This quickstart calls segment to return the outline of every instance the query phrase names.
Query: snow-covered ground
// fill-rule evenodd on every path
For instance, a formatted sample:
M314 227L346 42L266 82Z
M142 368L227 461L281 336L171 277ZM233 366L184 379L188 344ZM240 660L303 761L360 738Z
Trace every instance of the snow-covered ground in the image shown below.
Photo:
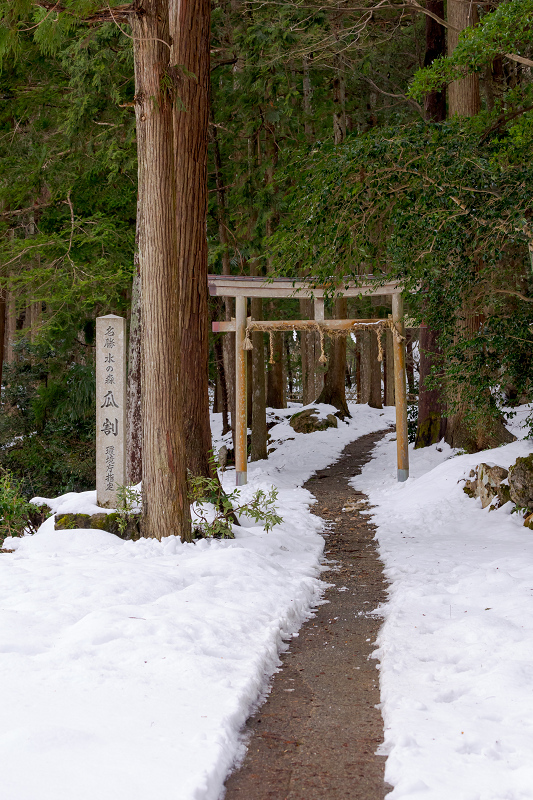
M319 520L309 512L314 498L300 486L312 473L334 461L348 442L367 432L388 427L393 412L360 408L349 424L340 423L338 428L306 435L294 433L286 421L295 408L277 412L278 424L270 430L275 450L268 461L250 464L249 483L242 491L244 500L259 488L278 487L282 523L269 533L247 521L235 528L236 540L202 540L194 544L182 544L177 540L125 542L106 532L91 530L54 531L50 518L35 536L5 541L4 548L17 548L13 554L0 555L0 758L0 798L9 800L218 800L226 773L243 748L238 734L250 711L264 693L285 641L295 633L321 597L320 563L323 547ZM95 493L71 494L51 502L57 512L94 513ZM223 475L228 487L233 488L234 470ZM220 430L220 419L214 419L216 439ZM334 409L322 406L323 415Z
M35 536L4 542L16 552L0 556L0 717L0 800L218 800L227 771L244 749L238 734L249 712L264 694L281 650L320 600L322 540L318 519L310 514L312 496L300 486L313 472L335 461L346 443L364 434L389 427L395 410L353 406L353 420L336 428L307 435L293 433L286 420L297 408L270 413L273 452L267 461L249 464L249 484L241 490L245 500L257 489L277 486L283 523L269 533L245 520L235 528L236 539L182 544L177 540L124 542L102 531L54 531L48 520ZM376 612L385 617L374 655L379 661L387 759L386 778L394 787L389 800L523 800L533 797L533 534L507 506L491 513L462 492L463 479L480 460L507 466L533 449L533 443L522 441L481 454L457 456L444 444L411 453L411 479L397 485L395 434L387 434L354 485L370 495L379 545L390 586L390 601ZM94 493L70 494L53 502L56 511L93 511ZM212 420L216 447L222 444L220 416ZM522 408L512 423L517 434L528 410ZM233 489L234 471L226 471L223 482Z
M471 468L482 461L508 468L516 458L533 452L533 441L522 441L474 455L455 456L445 444L411 452L411 478L402 485L394 482L395 435L388 435L375 449L374 458L351 484L370 495L381 555L390 585L388 603L379 611L386 618L378 638L375 657L379 659L382 708L385 724L386 778L394 787L389 800L522 800L533 797L533 534L518 515L511 515L511 502L497 511L482 510L480 501L468 498L461 489ZM513 421L513 433L523 435L518 426L529 411L522 408Z

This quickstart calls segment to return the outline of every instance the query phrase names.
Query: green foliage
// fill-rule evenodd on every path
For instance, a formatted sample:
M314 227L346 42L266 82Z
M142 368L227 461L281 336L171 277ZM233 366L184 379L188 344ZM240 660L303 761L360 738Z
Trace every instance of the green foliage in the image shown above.
M18 480L10 471L3 468L0 471L0 546L5 537L21 537L25 532L34 533L42 520L35 505L28 502L24 495L22 481ZM39 517L39 521L36 525L36 517Z
M140 492L136 488L131 486L119 485L117 488L117 527L122 538L129 526L130 528L138 518L141 502Z
M282 222L270 240L271 258L280 273L305 269L322 281L362 280L361 274L371 274L379 279L399 279L407 289L407 314L440 332L442 370L433 376L433 385L446 385L450 413L460 406L466 406L467 423L473 426L488 415L496 417L507 386L516 386L519 394L531 393L533 374L530 322L533 291L529 246L533 241L531 222L531 188L533 181L531 138L523 135L524 128L532 123L528 112L504 134L485 135L494 117L485 114L474 120L457 120L440 124L421 123L378 130L348 138L342 146L320 145L310 153L296 153L284 176L288 188Z
M95 432L94 401L95 381L93 363L79 364L69 362L64 353L22 342L17 351L19 360L10 365L4 365L4 387L0 420L0 464L10 470L22 483L26 496L52 496L69 491L85 491L93 488L95 471Z
M533 0L505 0L483 16L479 25L474 28L467 28L460 35L458 44L451 57L438 59L428 68L420 71L416 74L410 89L411 96L421 98L428 92L472 72L481 72L498 57L508 54L531 58L531 29L533 22Z
M240 503L240 492L237 488L229 494L223 491L218 479L195 476L189 473L188 479L189 485L189 501L193 504L197 520L195 524L195 534L197 538L234 538L232 530L232 523L239 514L245 515L262 524L267 532L282 522L282 518L276 513L276 502L278 495L278 490L274 487L267 493L260 489L255 492L251 500L246 503ZM214 468L215 462L212 455L210 461Z

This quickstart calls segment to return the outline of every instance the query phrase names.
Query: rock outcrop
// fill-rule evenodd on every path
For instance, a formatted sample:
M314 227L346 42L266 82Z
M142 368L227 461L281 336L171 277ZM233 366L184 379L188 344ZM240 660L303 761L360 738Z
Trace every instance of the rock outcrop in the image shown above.
M300 433L309 433L317 431L322 431L334 427L338 427L338 418L333 414L327 414L326 418L321 418L318 408L308 408L293 415L290 419L289 423L295 432Z
M499 507L510 500L509 487L504 481L508 478L508 471L502 467L485 463L481 463L475 469L471 471L469 476L470 480L467 480L463 490L469 497L480 497L483 509L491 505L495 508Z
M533 510L533 453L526 457L518 457L515 463L509 468L509 482L510 496L513 501L518 507Z

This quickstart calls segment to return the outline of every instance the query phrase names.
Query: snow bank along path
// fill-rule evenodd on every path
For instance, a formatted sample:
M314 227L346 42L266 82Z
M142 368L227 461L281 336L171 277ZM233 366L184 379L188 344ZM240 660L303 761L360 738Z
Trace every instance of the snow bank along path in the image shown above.
M382 412L358 406L349 424L340 423L338 428L306 435L294 433L285 420L295 409L275 412L280 421L270 432L279 449L267 461L251 464L245 498L258 488L278 487L282 524L267 535L261 527L235 526L236 540L182 544L176 539L124 542L108 533L91 530L54 531L51 519L34 536L4 542L17 552L0 556L0 668L2 699L0 717L0 797L9 800L218 800L225 776L240 749L239 731L275 669L284 640L297 630L321 597L320 563L323 547L319 520L309 513L312 496L300 486L314 472L335 460L349 440L384 427L392 418L393 408ZM96 493L81 493L48 501L56 511L90 511ZM224 479L232 489L235 475L229 470Z
M522 519L510 513L512 503L496 511L482 510L479 500L470 499L462 492L463 481L472 467L482 461L507 467L518 457L533 451L533 442L522 441L474 455L455 456L445 444L411 453L413 478L399 486L394 480L394 443L390 434L376 446L374 458L352 484L366 493L377 507L372 512L380 548L390 586L390 600L381 611L385 618L375 655L380 661L381 698L385 725L386 780L396 788L387 796L392 800L521 800L533 797L533 533L522 526Z

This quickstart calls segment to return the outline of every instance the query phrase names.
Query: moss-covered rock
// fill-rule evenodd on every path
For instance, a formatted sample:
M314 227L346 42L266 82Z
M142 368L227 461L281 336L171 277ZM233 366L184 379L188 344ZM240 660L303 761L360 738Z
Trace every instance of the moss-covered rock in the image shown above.
M57 518L55 522L55 530L64 530L82 528L87 529L104 530L125 540L137 540L141 537L140 528L141 514L131 514L128 519L124 519L119 513L113 512L108 514L103 512L92 515L80 514L64 514Z
M91 516L84 514L78 514L66 513L68 514L63 514L57 517L55 521L55 530L65 530L81 528L86 529L91 527Z

